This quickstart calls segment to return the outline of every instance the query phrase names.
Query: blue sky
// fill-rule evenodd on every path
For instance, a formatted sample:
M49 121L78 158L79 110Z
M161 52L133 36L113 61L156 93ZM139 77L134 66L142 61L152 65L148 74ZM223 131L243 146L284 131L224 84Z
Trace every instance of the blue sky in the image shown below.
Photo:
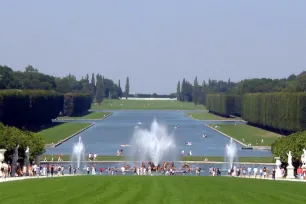
M222 0L193 0L189 1L177 0L156 0L152 1L136 0L107 1L99 0L83 1L79 0L51 1L32 0L22 1L10 1L0 0L0 23L1 27L0 42L0 63L22 71L26 65L31 64L42 72L53 75L62 76L72 73L78 78L92 72L101 74L116 81L120 80L124 86L126 76L130 77L130 92L163 93L175 92L177 81L184 77L192 82L197 75L200 82L209 78L216 79L237 81L245 78L264 77L280 78L306 70L306 0L290 0Z

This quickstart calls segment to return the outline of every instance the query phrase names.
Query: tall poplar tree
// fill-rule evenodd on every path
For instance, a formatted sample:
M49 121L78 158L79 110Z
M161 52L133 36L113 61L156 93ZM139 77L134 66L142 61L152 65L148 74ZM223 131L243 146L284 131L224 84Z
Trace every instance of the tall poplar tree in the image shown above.
M122 92L120 80L118 80L118 86L117 95L120 99L122 96Z
M126 78L125 92L125 97L127 101L127 99L129 94L130 88L129 77Z
M91 88L92 100L96 99L95 98L96 92L96 84L95 75L93 72L92 75L90 86Z
M97 76L96 89L96 100L99 105L102 103L104 96L104 84L102 76L98 74Z
M177 88L177 100L180 101L181 100L180 95L181 95L180 86L180 81L178 81Z
M198 104L198 85L197 76L194 81L193 90L192 97L192 101L193 99L194 104Z

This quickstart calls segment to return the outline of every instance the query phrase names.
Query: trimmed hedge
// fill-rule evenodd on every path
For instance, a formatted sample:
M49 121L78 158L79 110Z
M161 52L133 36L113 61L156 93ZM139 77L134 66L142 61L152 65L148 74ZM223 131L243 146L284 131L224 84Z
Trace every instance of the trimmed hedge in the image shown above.
M217 94L208 94L206 98L206 106L209 111L215 114L223 116L228 117L231 115L241 116L242 112L242 97L241 95L237 95Z
M209 111L215 114L227 117L230 115L230 111L228 108L229 106L227 105L228 99L226 95L224 94L208 94L206 97L206 106ZM230 101L229 104L230 106Z
M257 93L255 94L245 94L243 98L243 103L242 114L243 118L249 122L249 123L264 127L265 128L270 128L276 131L286 133L290 133L305 130L306 128L306 93Z
M56 118L63 107L63 96L53 91L37 90L0 90L0 121L6 125L19 127L28 126L38 126L47 123L51 122L52 119Z
M88 111L91 108L92 98L90 94L80 93L68 93L64 95L64 105L63 114L66 116L75 116L83 114L83 113Z
M255 93L242 95L211 94L207 95L207 109L211 112L215 114L227 117L231 115L240 116L250 124L269 129L286 134L294 132L306 130L306 93L294 93L279 92L275 93Z

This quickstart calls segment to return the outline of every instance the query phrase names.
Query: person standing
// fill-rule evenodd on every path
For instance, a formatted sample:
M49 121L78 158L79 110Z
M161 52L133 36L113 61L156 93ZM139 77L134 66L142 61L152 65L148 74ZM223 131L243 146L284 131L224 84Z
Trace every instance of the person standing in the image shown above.
M275 168L273 168L272 173L272 179L275 180L275 176L276 172Z

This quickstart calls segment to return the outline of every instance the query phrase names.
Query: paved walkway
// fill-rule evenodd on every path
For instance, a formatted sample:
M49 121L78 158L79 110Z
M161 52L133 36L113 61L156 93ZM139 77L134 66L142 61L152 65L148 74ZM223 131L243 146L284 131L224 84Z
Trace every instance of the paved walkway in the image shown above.
M41 179L54 178L63 177L70 176L74 176L76 175L71 175L68 174L59 176L55 175L54 177L40 176L39 177L35 176L29 177L30 176L20 177L14 177L0 178L0 183L3 182L16 181L20 180L33 179Z
M237 177L235 178L248 179L252 179L265 180L269 180L273 181L272 177L264 178L262 177L261 179L258 175L256 179L254 176L249 177L247 176L245 177ZM296 179L291 179L281 178L277 178L274 180L280 181L284 181L299 182L306 182L306 180Z
M0 183L3 182L16 181L20 180L33 179L42 179L55 178L71 176L88 176L84 174L75 175L71 175L67 174L65 175L57 176L57 175L53 177L42 176L36 177L10 177L3 179L5 178L0 178ZM264 180L268 180L273 181L272 177L266 178L261 177L263 178L258 177L256 178L253 176L249 177L248 176L244 177L236 177L234 178L243 179L253 179ZM292 179L278 178L277 181L283 181L300 182L306 182L306 180L296 179ZM228 177L231 177L227 175L225 175Z

